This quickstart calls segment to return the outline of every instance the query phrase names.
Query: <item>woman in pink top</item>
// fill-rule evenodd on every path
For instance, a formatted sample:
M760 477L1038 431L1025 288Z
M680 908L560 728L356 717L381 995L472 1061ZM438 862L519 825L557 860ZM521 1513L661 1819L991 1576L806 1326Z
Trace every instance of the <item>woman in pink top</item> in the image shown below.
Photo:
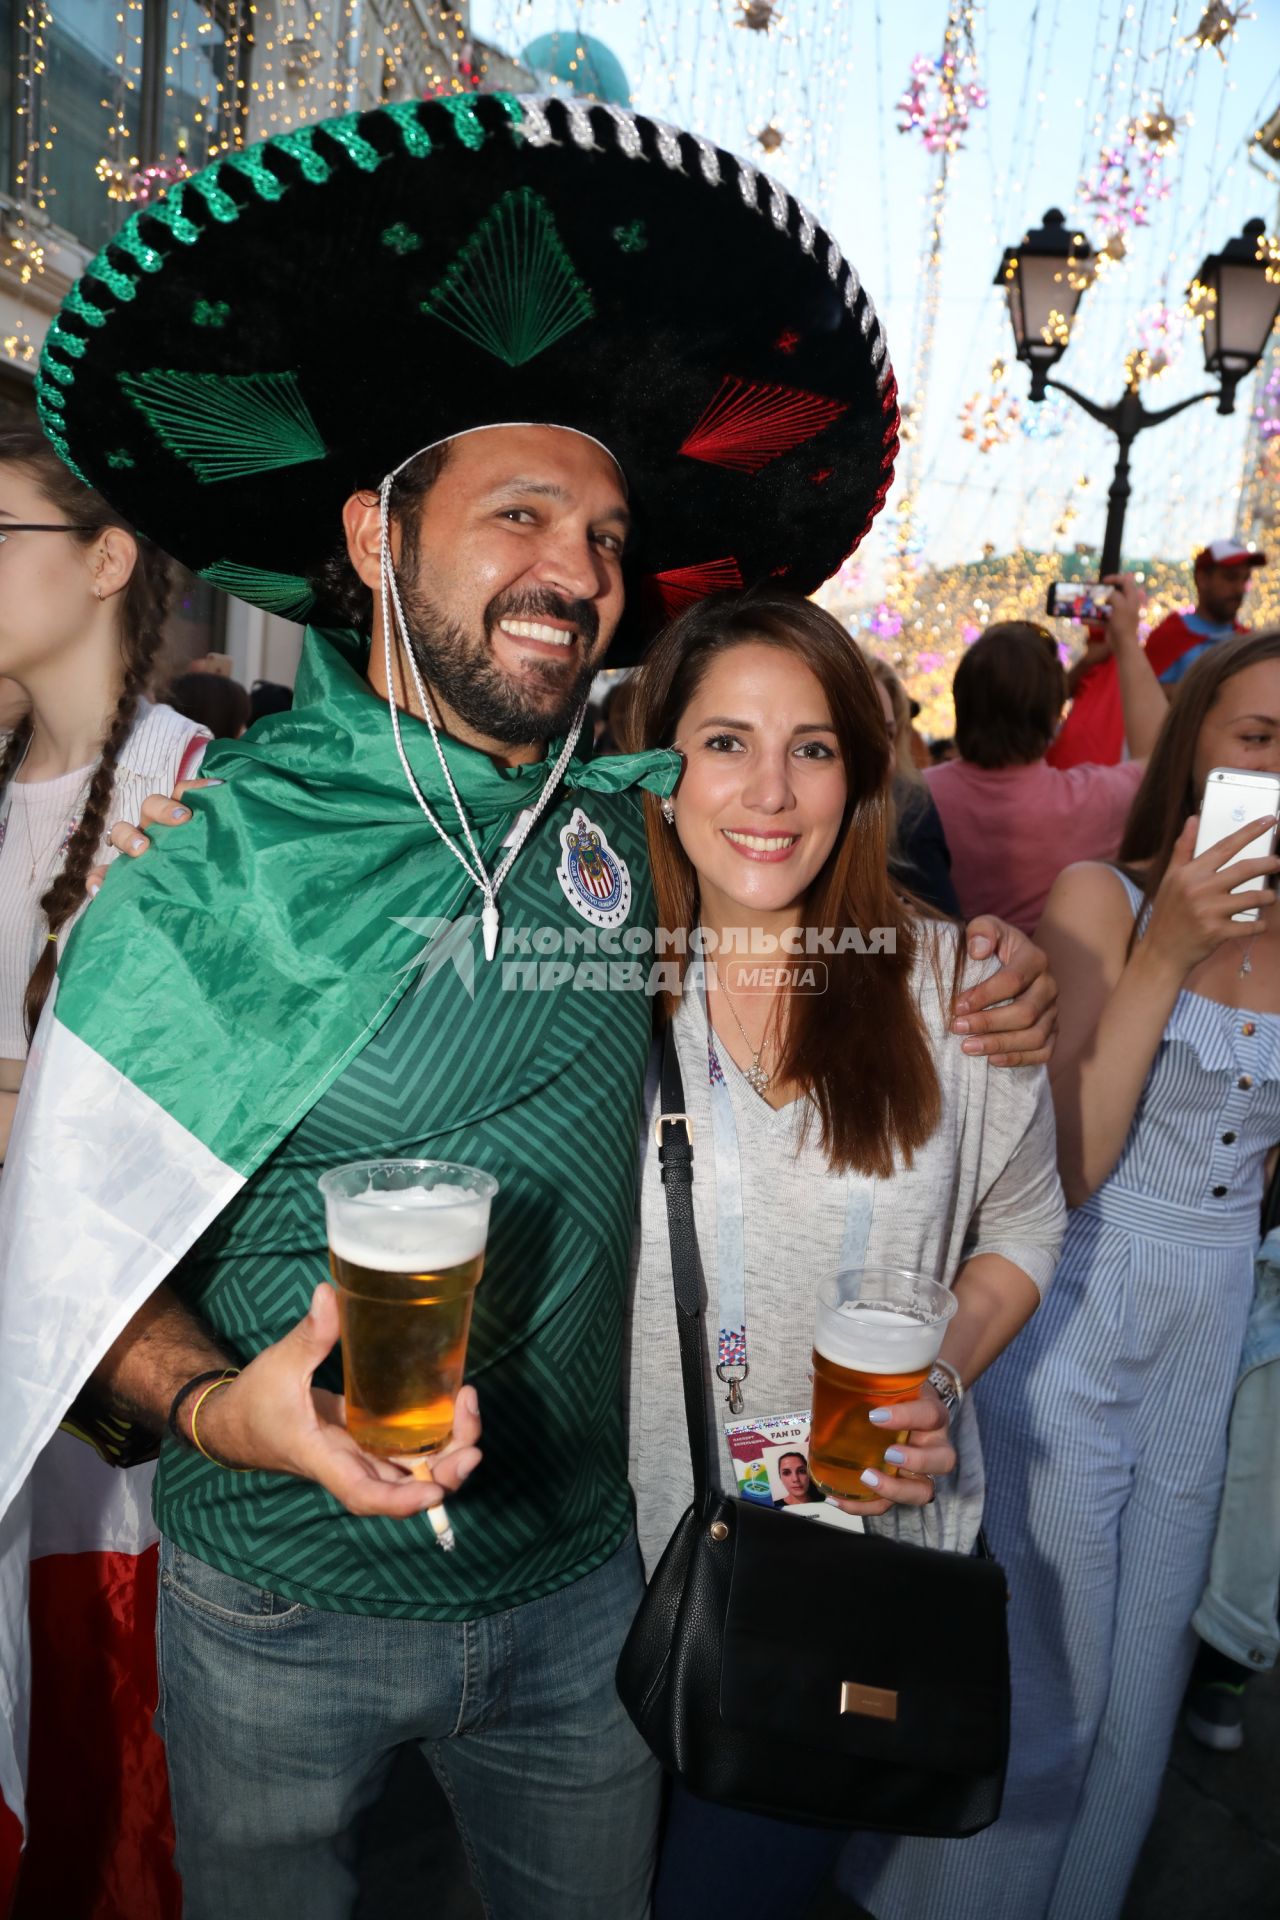
M952 860L952 876L963 916L994 913L1033 934L1054 879L1067 866L1080 860L1107 860L1116 854L1131 804L1168 705L1137 636L1141 595L1131 575L1116 576L1109 627L1119 679L1131 759L1114 766L1086 765L1059 771L1044 760L1065 700L1065 677L1053 638L1046 629L1030 622L1004 622L989 627L964 657L953 681L959 759L926 769L925 777L942 820Z

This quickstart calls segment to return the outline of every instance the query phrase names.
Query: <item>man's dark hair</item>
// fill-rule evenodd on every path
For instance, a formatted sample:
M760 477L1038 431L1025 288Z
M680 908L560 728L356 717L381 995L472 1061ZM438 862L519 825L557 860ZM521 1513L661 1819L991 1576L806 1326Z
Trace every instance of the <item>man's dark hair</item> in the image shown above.
M325 622L351 627L367 635L372 629L373 593L359 578L348 555L345 538L340 538L315 585L318 616ZM394 480L391 497L391 513L402 532L401 568L407 570L417 558L418 509L448 464L452 443L446 440L416 456Z
M953 681L957 747L962 758L988 770L1029 763L1041 758L1053 738L1066 694L1066 679L1052 634L1033 622L1009 621L989 626L963 658Z

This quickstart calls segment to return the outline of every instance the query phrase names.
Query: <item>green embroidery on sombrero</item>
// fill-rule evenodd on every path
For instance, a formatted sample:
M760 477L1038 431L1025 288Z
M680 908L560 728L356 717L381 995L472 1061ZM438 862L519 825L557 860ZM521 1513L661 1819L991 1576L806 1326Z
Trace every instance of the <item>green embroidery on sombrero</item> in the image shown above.
M162 443L190 467L200 482L214 482L305 463L325 457L325 445L304 401L294 372L225 375L158 370L141 374L121 373L117 377L125 394L144 416Z
M68 443L59 430L61 422L45 418L42 413L42 419L45 435L63 462L80 481L87 486L91 484L72 456ZM36 405L39 411L39 398Z
M286 154L299 168L305 180L312 184L324 184L330 177L332 170L330 163L314 150L315 126L306 126L273 137L269 144L277 150Z
M438 319L513 368L524 364L595 314L593 304L559 236L547 201L526 186L505 193L472 233L428 298L421 303L421 311Z
M613 230L612 237L623 252L629 254L644 250L647 246L647 239L644 222L638 219L626 225L617 226Z
M418 118L416 101L391 103L382 110L398 130L403 147L411 158L428 157L433 147L431 137Z
M115 470L124 470L132 468L136 465L134 457L125 449L117 449L107 454L107 465Z
M126 302L135 298L137 284L133 278L112 266L108 260L104 250L93 258L84 270L86 276L94 278L107 288L118 300Z
M64 310L75 315L91 327L97 328L106 324L107 314L104 310L88 301L81 291L81 283L77 282L70 290L63 301Z
M63 386L70 386L75 380L75 370L59 362L46 352L41 358L41 370L45 377L52 378Z
M54 348L74 359L82 358L87 350L88 343L83 337L69 332L61 326L60 320L55 319L46 336L45 349Z
M238 203L219 183L218 176L222 162L217 161L191 177L187 184L190 189L199 192L213 218L223 224L229 224L238 218L241 210Z
M440 103L450 116L455 134L462 145L470 150L478 150L484 143L487 137L472 100L469 96L454 96L443 99Z
M200 577L217 588L281 616L298 621L304 621L314 603L314 597L306 579L299 575L272 572L228 560L221 560L200 571Z
M266 163L261 146L255 146L247 149L230 153L224 157L223 165L232 168L246 176L259 197L270 202L278 201L288 190L285 184Z
M165 226L179 242L185 245L195 244L203 229L182 212L186 181L179 181L172 186L162 198L146 210L146 217Z
M518 135L522 134L525 113L518 96L508 92L497 92L491 96L504 111L511 126L512 131Z
M111 245L130 256L145 272L158 272L164 264L165 256L142 239L139 222L139 215L135 213L129 217L112 239Z
M57 385L46 385L41 389L40 400L43 408L55 410L59 415L66 409L66 396Z
M423 243L421 237L403 222L398 222L384 230L380 236L382 244L399 255L403 256L420 249Z
M389 156L381 154L358 131L358 116L353 113L320 123L320 131L343 148L354 165L364 172L372 172Z
M192 320L195 325L208 328L222 328L231 314L230 304L224 301L212 302L201 299L195 302L192 311Z

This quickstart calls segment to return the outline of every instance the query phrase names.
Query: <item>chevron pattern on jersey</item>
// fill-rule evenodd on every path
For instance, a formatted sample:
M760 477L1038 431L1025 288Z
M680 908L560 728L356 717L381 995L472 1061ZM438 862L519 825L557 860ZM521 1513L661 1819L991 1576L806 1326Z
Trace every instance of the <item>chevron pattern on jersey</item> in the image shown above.
M174 1285L242 1359L279 1337L304 1313L314 1284L327 1270L323 1212L315 1180L331 1164L368 1155L427 1155L482 1165L501 1181L473 1323L467 1373L481 1394L484 1461L464 1493L450 1503L458 1550L441 1554L424 1515L404 1523L349 1516L320 1488L277 1475L228 1475L189 1451L166 1446L157 1478L156 1518L168 1537L222 1570L326 1610L451 1620L477 1617L552 1593L605 1561L631 1525L621 1394L622 1325L633 1220L637 1131L652 1006L643 993L504 990L502 954L491 966L477 957L473 1002L452 966L436 970L420 992L412 985L386 1024L254 1176L174 1275ZM503 928L583 930L555 880L560 834L576 801L566 793L549 809L502 887ZM653 904L638 795L581 794L581 804L631 869L633 926L651 924ZM341 1389L337 1353L317 1383Z

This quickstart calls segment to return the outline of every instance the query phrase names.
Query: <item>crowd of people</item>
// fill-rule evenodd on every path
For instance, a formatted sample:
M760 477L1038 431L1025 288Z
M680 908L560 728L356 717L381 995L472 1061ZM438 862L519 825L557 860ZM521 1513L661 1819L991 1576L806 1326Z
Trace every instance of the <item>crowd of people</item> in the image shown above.
M44 424L0 434L0 1585L13 1754L26 1748L17 1717L67 1650L13 1602L45 1508L81 1499L90 1446L102 1512L152 1507L159 1533L155 1750L106 1755L120 1794L162 1748L178 1882L123 1892L121 1918L286 1911L347 1920L359 1896L362 1826L402 1746L417 1745L443 1785L484 1913L507 1920L685 1920L732 1894L743 1920L802 1915L832 1880L879 1920L1118 1920L1182 1707L1210 1746L1238 1741L1245 1674L1275 1662L1280 1515L1255 1493L1277 1451L1274 1245L1257 1258L1280 1127L1280 946L1267 806L1198 847L1196 818L1214 768L1280 776L1280 636L1237 623L1257 552L1214 540L1196 558L1197 610L1141 641L1141 593L1117 576L1106 629L1068 674L1046 627L1001 621L968 648L954 679L955 738L922 755L901 681L809 597L885 500L896 445L893 385L873 308L833 244L787 204L762 213L728 156L619 112L585 136L559 103L510 141L500 106L464 140L438 102L339 123L307 185L327 217L237 175L237 219L162 257L101 328L62 318L77 349ZM899 1268L944 1284L954 1299L935 1363L866 1416L876 1448L859 1493L829 1496L790 1427L767 1517L787 1539L828 1505L922 1565L989 1550L1006 1574L1012 1713L999 1818L940 1838L925 1806L872 1833L858 1811L819 1824L665 1776L617 1686L619 1653L691 1502L664 1136L679 1121L691 1140L709 1450L722 1487L737 1485L729 1418L809 1417L815 1283L840 1269ZM339 1161L460 1161L500 1182L449 1440L423 1462L362 1447L347 1425L319 1177ZM217 657L161 673L169 563L137 526L264 605L313 605L296 691L238 685ZM593 285L559 336L531 310L505 346L432 289L514 197ZM356 233L375 235L360 290L416 386L354 396L332 377ZM289 435L174 423L156 382L285 381ZM727 338L737 385L784 368L809 411L758 449L719 407ZM33 1739L25 1891L70 1835L65 1791ZM179 309L218 291L234 276L241 332L177 334ZM592 728L585 699L612 642L637 660ZM786 1668L775 1672L778 1769L801 1775L822 1756L788 1747ZM448 377L425 376L416 333L452 313ZM167 300L166 372L150 373L153 283ZM278 187L298 154L267 142L256 163ZM294 317L287 376L271 358L283 304ZM437 237L414 169L444 181ZM964 1677L960 1627L939 1618L948 1669ZM15 1814L24 1770L0 1752L0 1779ZM832 529L813 512L816 432Z

